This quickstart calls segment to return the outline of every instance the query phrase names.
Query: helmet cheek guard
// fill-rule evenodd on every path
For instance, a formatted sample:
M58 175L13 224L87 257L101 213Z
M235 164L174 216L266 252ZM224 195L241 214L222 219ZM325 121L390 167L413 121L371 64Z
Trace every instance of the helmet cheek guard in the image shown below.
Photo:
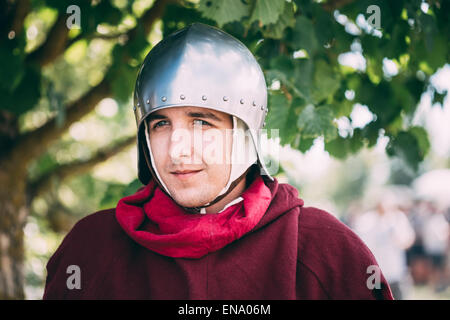
M137 137L138 149L138 177L143 184L147 184L151 178L155 176L150 164L146 142L144 121L148 115L157 110L173 107L188 106L212 109L232 115L243 121L247 126L257 153L258 164L262 175L266 175L273 180L266 167L259 147L260 131L263 127L267 110L267 88L263 73L258 63L253 55L244 44L230 35L216 28L199 23L195 23L170 35L157 44L147 55L139 71L135 87L134 98L134 109L138 131Z

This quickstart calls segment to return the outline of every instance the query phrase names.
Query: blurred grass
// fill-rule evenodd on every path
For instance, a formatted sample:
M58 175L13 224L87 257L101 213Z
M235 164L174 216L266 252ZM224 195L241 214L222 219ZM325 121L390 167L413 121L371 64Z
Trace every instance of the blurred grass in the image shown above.
M450 300L450 287L448 287L445 291L439 292L434 291L430 286L426 286L424 285L422 286L414 286L410 295L409 301L410 300Z

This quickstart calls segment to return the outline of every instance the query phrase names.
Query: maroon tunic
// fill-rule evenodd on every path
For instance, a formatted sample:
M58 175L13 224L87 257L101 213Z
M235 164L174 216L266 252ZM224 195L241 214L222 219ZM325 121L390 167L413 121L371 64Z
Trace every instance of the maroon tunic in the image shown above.
M150 250L134 240L118 221L114 209L97 212L80 220L68 234L47 265L47 276L44 299L265 299L392 299L391 291L382 273L380 277L380 289L369 289L367 284L369 276L368 267L377 264L373 255L360 239L346 226L331 215L319 209L303 207L303 201L298 198L297 190L288 184L280 184L276 181L263 180L271 193L270 205L263 216L253 228L222 247L197 258L172 257ZM78 265L80 272L81 288L68 289L67 279L72 275L66 271L70 265Z

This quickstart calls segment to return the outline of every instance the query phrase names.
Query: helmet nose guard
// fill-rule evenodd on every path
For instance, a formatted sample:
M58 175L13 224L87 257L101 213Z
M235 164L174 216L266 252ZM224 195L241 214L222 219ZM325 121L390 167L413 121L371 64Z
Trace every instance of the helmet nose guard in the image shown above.
M253 55L244 44L230 35L214 27L195 23L170 35L158 43L147 55L139 71L135 87L134 98L134 109L138 131L138 177L143 184L147 184L153 176L146 160L145 139L143 122L148 115L157 110L172 107L187 106L207 108L233 115L244 121L248 128L257 152L258 160L262 175L266 175L273 180L265 165L260 148L260 137L259 130L263 128L267 111L267 89L265 80L262 70Z

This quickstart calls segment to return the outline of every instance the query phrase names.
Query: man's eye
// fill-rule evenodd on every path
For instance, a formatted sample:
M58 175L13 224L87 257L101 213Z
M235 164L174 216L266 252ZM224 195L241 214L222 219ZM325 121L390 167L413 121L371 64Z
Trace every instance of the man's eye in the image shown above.
M196 119L195 121L194 119L194 124L204 126L211 126L211 124L206 121L198 119Z
M162 121L160 121L156 123L153 127L154 128L160 127L160 126L164 125L164 123L168 122L164 120Z

